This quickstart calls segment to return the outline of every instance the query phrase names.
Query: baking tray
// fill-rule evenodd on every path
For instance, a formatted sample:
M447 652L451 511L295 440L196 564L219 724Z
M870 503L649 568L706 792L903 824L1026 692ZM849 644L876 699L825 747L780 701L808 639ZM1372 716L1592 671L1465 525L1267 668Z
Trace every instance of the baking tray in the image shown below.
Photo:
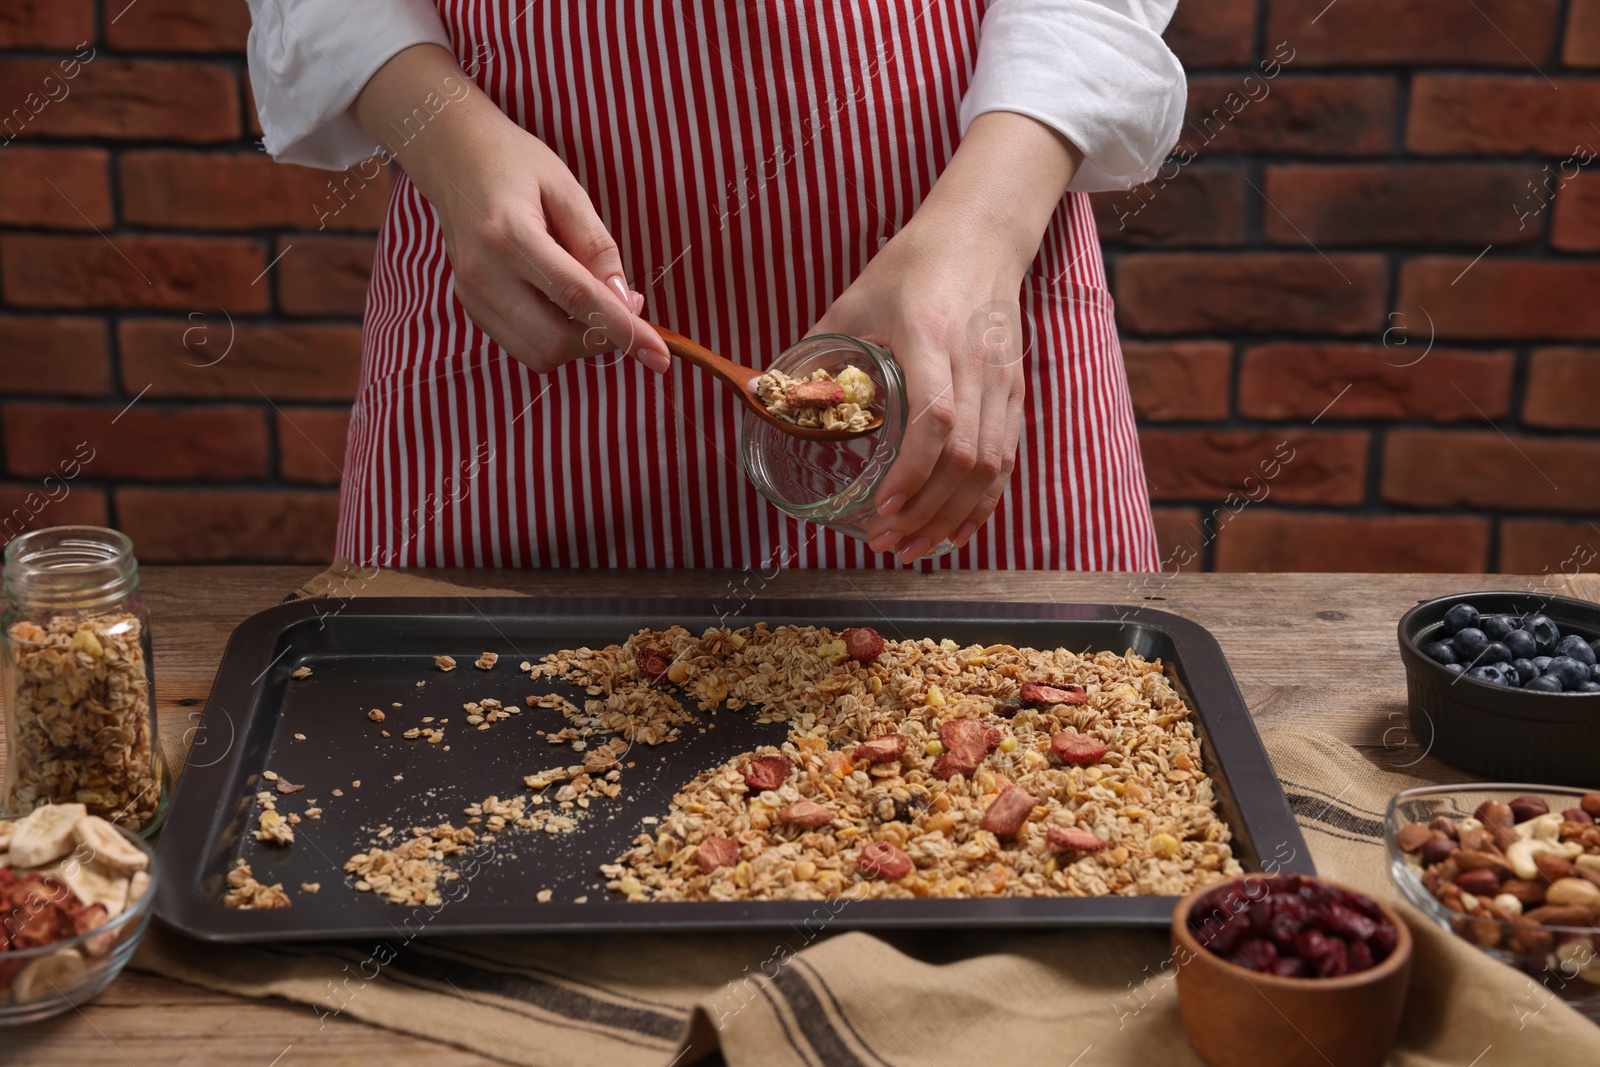
M620 798L592 800L599 810L569 834L510 831L436 907L402 907L349 887L340 867L383 823L393 823L396 843L411 825L464 824L463 808L490 795L519 796L525 774L574 761L570 748L550 746L535 731L566 726L559 712L530 709L483 732L466 725L462 703L493 695L509 705L534 692L562 692L581 704L582 691L552 680L531 681L517 666L559 649L617 644L637 629L788 624L845 627L869 620L886 636L1123 652L1161 658L1192 711L1223 816L1234 832L1234 852L1246 870L1313 870L1311 858L1221 649L1201 626L1163 611L1104 605L916 601L736 600L555 598L358 598L296 601L268 609L243 622L230 638L159 843L163 872L154 908L161 922L195 938L240 942L365 936L811 928L1047 927L1168 924L1176 897L1033 898L629 903L608 893L597 867L627 852L644 816L664 816L674 792L701 772L757 745L783 742L785 724L757 724L752 713L721 710L709 731L686 726L679 742L630 750ZM313 797L325 811L320 820L300 822L290 848L260 844L251 837L260 774L270 769L307 789L281 801L280 810L302 811ZM282 883L294 902L289 910L243 911L222 907L224 875L242 855L262 883ZM443 744L401 740L400 733L426 715L451 719ZM487 673L471 666L483 650L499 652L500 664ZM437 671L433 656L454 655L458 669ZM388 715L382 728L365 716L374 706ZM294 682L289 674L303 665L313 676ZM304 881L322 884L316 895L298 890ZM534 899L545 887L554 891L549 904Z

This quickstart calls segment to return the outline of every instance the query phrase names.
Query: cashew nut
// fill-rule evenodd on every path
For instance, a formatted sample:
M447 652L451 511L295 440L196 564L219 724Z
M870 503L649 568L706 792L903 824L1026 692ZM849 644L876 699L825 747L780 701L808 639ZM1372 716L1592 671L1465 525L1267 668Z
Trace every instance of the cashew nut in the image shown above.
M1519 879L1530 880L1536 879L1539 873L1533 858L1539 854L1562 851L1554 843L1532 838L1513 842L1506 850L1506 858Z
M1520 916L1523 910L1522 902L1516 897L1508 893L1502 893L1494 898L1493 903L1509 917L1514 918Z
M1515 828L1521 836L1526 828L1527 833L1523 836L1530 836L1535 839L1553 842L1559 840L1559 833L1563 820L1562 814L1555 812L1551 812L1526 821Z

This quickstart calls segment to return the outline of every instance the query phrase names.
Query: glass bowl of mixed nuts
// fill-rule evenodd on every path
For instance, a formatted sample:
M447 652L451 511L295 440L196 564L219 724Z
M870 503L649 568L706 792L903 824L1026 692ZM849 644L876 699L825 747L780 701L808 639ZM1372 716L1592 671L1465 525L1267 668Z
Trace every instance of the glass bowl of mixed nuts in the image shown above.
M1559 998L1600 1023L1600 812L1600 791L1499 783L1474 786L1423 787L1399 792L1390 802L1385 823L1391 876L1403 897L1429 917L1505 963L1517 967Z
M62 1013L94 997L120 973L149 925L156 878L156 860L151 848L134 833L86 812L83 804L47 805L22 816L0 816L0 1026L29 1023Z

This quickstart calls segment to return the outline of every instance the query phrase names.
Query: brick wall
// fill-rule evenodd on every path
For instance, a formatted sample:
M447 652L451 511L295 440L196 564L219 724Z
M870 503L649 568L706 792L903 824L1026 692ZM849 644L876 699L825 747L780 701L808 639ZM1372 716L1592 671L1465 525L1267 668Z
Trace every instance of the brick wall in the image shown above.
M1273 570L1555 570L1600 536L1600 354L1591 346L1600 336L1600 168L1589 160L1600 144L1600 0L1185 0L1168 35L1191 73L1189 125L1159 178L1136 191L1097 197L1151 486L1168 566ZM12 525L97 521L127 529L145 561L324 561L329 554L347 406L356 380L362 295L386 185L274 164L259 152L242 55L248 15L239 0L6 0L0 19L0 516ZM323 219L332 181L357 190L345 209Z

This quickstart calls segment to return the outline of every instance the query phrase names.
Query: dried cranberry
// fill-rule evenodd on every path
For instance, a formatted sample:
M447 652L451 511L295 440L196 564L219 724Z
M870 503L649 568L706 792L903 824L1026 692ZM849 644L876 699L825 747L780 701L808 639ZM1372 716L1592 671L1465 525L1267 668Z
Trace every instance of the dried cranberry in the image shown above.
M1246 939L1250 932L1248 921L1239 915L1225 915L1214 913L1202 924L1196 926L1195 917L1191 915L1191 928L1200 943L1217 955L1228 956Z
M1342 940L1335 938L1329 938L1329 952L1315 965L1316 972L1323 977L1337 977L1352 973L1349 955L1349 946Z
M1335 903L1316 909L1313 913L1314 919L1321 928L1330 933L1337 934L1349 941L1366 941L1375 933L1377 924L1372 919L1342 904Z
M1277 951L1272 942L1257 938L1246 941L1228 957L1231 962L1251 970L1263 973L1270 973L1278 957Z
M1297 937L1305 929L1310 909L1298 896L1282 896L1274 894L1273 909L1268 928L1269 935L1281 952L1292 952Z
M1252 902L1248 909L1247 914L1253 937L1263 938L1269 936L1269 926L1273 912L1273 903L1270 896Z
M1355 973L1369 969L1374 965L1374 959L1372 951L1366 941L1356 941L1349 945L1347 955L1350 973Z
M1280 957L1272 966L1272 973L1278 977L1295 978L1310 977L1307 967L1303 961L1295 957Z
M1375 960L1380 962L1388 957L1395 949L1398 939L1398 933L1394 925L1386 919L1381 919L1377 922L1374 934L1367 940Z
M1296 953L1301 959L1314 966L1330 954L1336 939L1329 937L1320 930L1312 929L1303 932L1297 940Z

